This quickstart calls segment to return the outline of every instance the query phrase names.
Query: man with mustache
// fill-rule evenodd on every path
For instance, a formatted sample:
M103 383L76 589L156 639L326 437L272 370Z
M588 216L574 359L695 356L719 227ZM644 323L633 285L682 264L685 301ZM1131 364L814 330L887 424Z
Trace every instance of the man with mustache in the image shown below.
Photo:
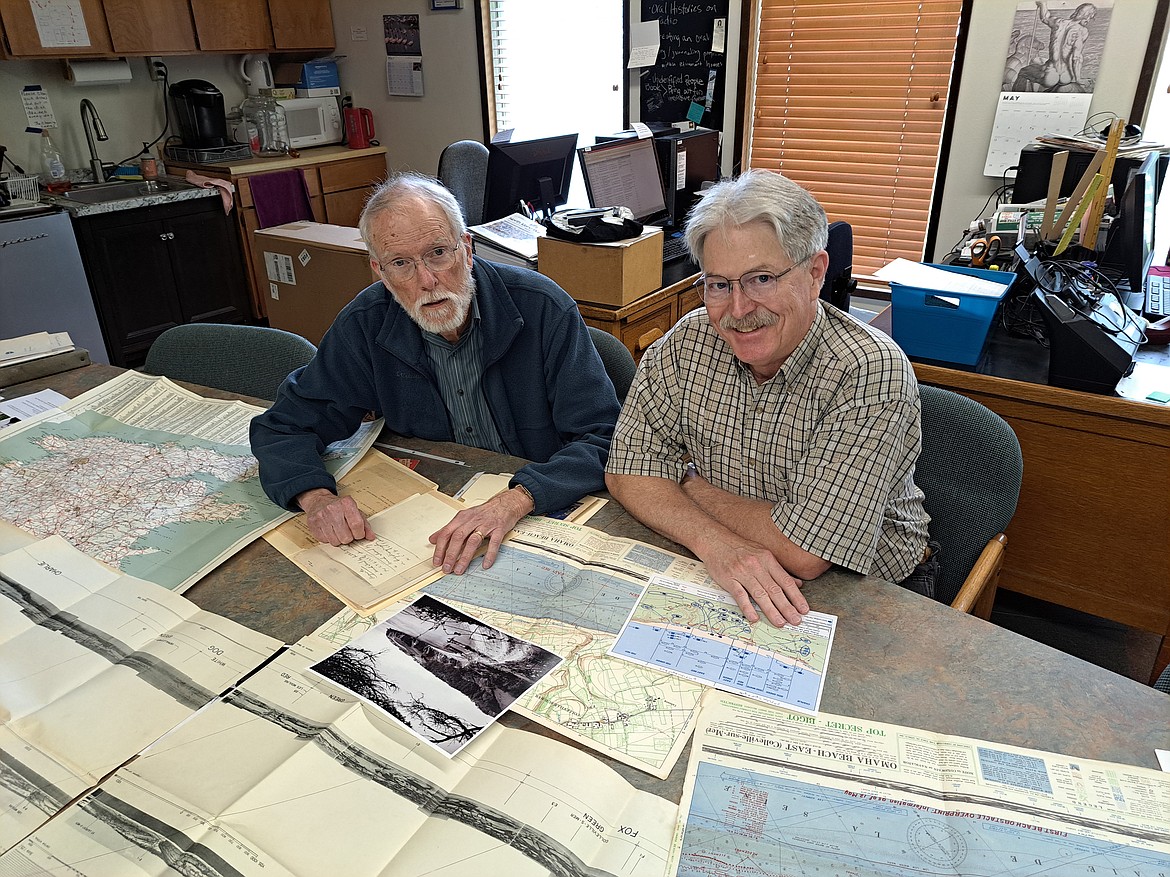
M573 299L552 281L530 270L486 262L472 255L471 238L456 199L440 182L420 174L401 174L381 185L368 200L358 224L380 279L346 305L323 338L315 359L286 379L272 408L252 421L251 441L265 492L282 508L305 511L310 531L319 541L337 545L375 536L352 497L339 498L319 455L327 443L352 435L368 411L384 416L387 427L401 434L456 442L536 461L518 470L508 489L482 505L459 513L432 537L435 566L462 575L480 546L487 543L484 567L492 566L503 538L524 514L557 511L604 485L604 465L619 408L616 395Z
M928 516L912 476L921 447L920 405L914 371L893 340L817 298L828 266L826 213L806 190L777 173L752 169L705 192L688 217L684 239L704 272L698 283L706 307L688 314L644 354L615 430L605 479L613 496L642 522L692 550L753 623L761 612L773 625L798 624L809 608L800 586L834 565L893 581L933 597L937 544L928 544Z

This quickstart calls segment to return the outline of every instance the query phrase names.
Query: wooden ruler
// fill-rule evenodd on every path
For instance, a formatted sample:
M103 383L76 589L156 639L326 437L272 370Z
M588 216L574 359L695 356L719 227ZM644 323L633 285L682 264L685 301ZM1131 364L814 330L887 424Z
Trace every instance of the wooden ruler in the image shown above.
M1046 239L1052 226L1069 155L1067 149L1053 155L1048 184L1048 189L1040 232L1041 239Z
M1097 150L1076 187L1052 225L1044 239L1049 242L1055 242L1060 239L1071 216L1078 208L1093 180L1101 168L1104 158L1103 150Z
M1100 172L1106 183L1099 187L1088 214L1087 227L1080 243L1084 247L1091 250L1095 248L1108 190L1125 124L1125 120L1117 119L1112 125L1107 141L1104 161ZM1120 199L1121 192L1115 192L1115 198Z

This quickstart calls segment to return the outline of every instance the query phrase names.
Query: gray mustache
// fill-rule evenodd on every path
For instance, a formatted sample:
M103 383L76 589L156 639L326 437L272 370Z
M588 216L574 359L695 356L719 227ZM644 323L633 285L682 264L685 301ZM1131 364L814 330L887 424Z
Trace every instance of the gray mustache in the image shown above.
M739 318L735 318L729 314L725 314L719 321L720 328L727 331L751 331L773 325L778 322L778 315L767 311L758 310Z

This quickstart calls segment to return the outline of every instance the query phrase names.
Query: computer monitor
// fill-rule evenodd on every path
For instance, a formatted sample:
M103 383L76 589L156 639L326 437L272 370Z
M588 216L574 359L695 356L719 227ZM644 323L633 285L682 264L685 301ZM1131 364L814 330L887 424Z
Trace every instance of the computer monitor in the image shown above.
M664 213L666 206L655 146L651 139L626 139L606 142L598 145L582 147L578 152L590 205L596 208L619 206L628 207L637 221L645 221Z
M565 204L569 195L577 137L576 133L528 140L493 142L489 144L489 156L483 220L490 221L518 212L522 200L549 217L556 207Z
M1118 214L1109 235L1103 262L1121 267L1123 277L1134 293L1143 290L1145 276L1155 256L1155 210L1159 190L1158 153L1150 153L1130 177L1118 202Z

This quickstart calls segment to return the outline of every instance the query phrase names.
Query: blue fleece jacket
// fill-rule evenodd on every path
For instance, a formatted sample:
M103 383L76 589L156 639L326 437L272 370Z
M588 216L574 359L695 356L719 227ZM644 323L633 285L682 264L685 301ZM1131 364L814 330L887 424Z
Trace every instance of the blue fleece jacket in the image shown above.
M501 440L510 454L535 461L517 471L513 483L522 484L534 497L536 514L562 509L587 493L604 488L604 469L620 404L573 300L554 282L534 272L475 259L473 268L481 322L484 394ZM294 497L313 488L337 489L319 457L326 444L351 435L370 410L386 418L386 427L400 434L435 440L454 441L453 431L417 325L380 282L365 289L343 309L325 335L314 359L285 380L271 409L251 421L251 442L266 494L280 506L295 511Z

